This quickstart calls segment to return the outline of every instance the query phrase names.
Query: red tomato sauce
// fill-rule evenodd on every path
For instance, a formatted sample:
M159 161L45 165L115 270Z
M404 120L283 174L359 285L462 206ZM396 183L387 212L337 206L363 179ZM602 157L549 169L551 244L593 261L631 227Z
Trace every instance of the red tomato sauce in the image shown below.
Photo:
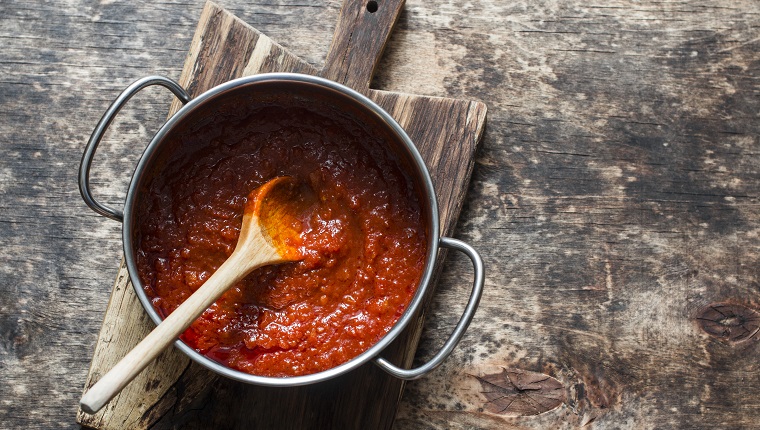
M166 163L162 173L151 180L137 209L137 266L143 286L156 311L164 317L171 313L227 259L236 246L246 197L250 191L275 176L290 175L316 192L318 203L305 221L301 238L306 256L302 261L259 268L229 290L185 331L181 340L204 355L231 368L258 375L278 377L311 374L337 366L366 351L388 332L406 309L420 281L427 250L427 240L418 192L382 139L361 124L342 115L306 105L285 108L276 104L221 117L174 138L179 149Z

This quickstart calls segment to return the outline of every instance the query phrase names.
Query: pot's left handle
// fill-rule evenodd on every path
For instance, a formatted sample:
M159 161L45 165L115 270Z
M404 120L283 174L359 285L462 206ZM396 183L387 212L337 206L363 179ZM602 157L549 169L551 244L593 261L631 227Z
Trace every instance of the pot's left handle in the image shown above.
M463 313L455 329L435 356L422 366L412 369L401 369L380 356L375 360L375 364L391 375L400 379L409 380L418 379L438 367L451 353L456 345L463 336L477 309L483 291L484 281L484 267L482 259L476 250L466 243L456 239L445 237L440 237L440 246L460 251L471 259L474 270L474 279L470 297Z
M79 172L79 188L83 199L89 207L99 214L120 222L123 221L123 212L109 207L98 202L92 195L89 182L90 168L96 150L106 130L116 115L131 97L143 88L154 85L160 85L170 90L184 104L191 100L190 95L176 82L171 79L160 76L149 76L136 81L124 90L110 106L101 119L93 132L85 149L81 162Z

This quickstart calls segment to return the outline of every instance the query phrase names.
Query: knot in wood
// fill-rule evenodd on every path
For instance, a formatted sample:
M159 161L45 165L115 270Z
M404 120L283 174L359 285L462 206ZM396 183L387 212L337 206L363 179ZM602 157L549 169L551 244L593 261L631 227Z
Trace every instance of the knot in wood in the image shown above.
M484 405L483 410L496 414L512 416L527 416L536 415L553 410L565 402L566 396L563 384L553 377L540 373L527 371L519 369L512 369L502 368L502 372L480 376L473 375L479 382L483 390L481 392L487 400Z
M696 318L704 331L713 336L732 343L738 343L756 337L760 329L760 313L743 305L723 303L709 305L701 310Z

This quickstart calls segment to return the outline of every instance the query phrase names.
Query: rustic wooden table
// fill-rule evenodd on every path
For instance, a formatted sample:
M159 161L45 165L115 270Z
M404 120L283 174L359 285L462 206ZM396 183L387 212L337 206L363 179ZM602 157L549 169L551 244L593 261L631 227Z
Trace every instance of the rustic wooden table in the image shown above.
M407 385L395 419L395 429L460 428L760 428L760 205L760 5L755 1L514 1L408 0L371 87L403 92L481 100L489 106L488 123L456 234L480 249L487 267L486 291L478 313L462 343L444 365L431 375ZM106 107L127 84L150 73L178 78L203 2L171 1L133 2L21 1L0 4L0 273L0 428L74 428L76 409L121 255L120 225L93 214L79 198L76 175L84 143ZM221 4L314 66L323 63L341 2L223 0ZM133 167L146 141L163 121L171 99L164 91L150 89L137 96L118 118L96 158L93 180L98 195L119 207ZM470 265L463 257L451 255L443 272L416 357L420 361L430 357L455 324L469 289Z

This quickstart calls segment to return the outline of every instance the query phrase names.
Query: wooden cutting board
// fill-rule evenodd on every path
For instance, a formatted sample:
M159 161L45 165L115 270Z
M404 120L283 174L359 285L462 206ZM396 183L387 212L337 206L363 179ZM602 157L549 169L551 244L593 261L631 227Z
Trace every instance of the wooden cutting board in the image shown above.
M246 75L270 72L296 72L321 76L340 82L367 95L392 115L406 131L418 147L430 170L438 197L442 234L452 234L463 201L473 166L473 157L486 122L486 106L481 102L379 91L369 88L375 67L405 0L346 0L342 7L333 40L324 67L320 70L303 61L216 4L209 2L205 5L179 82L194 96L226 81ZM223 378L192 362L173 347L164 353L100 412L91 416L79 410L76 420L83 425L100 429L187 428L303 428L367 429L391 427L404 384L370 363L344 376L322 383L303 387L275 388L252 386ZM90 387L154 327L136 297L122 261L105 316L85 386ZM408 367L413 360L425 313L423 309L406 330L382 355L395 363ZM175 100L169 115L181 108L179 102ZM468 298L462 296L462 307Z

